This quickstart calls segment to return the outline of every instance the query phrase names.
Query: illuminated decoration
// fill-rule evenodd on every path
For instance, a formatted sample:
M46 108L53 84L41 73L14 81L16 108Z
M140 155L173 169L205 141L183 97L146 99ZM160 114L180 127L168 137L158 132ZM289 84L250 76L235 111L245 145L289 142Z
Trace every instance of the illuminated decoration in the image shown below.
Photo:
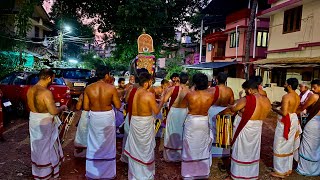
M144 33L139 36L137 41L138 45L138 53L149 53L154 52L153 44L153 40L151 36L148 34Z
M143 29L143 33L139 36L137 41L138 45L138 49L139 55L136 56L135 61L135 68L136 70L144 68L148 70L148 72L154 76L155 72L155 56L151 54L154 50L153 45L153 41L152 37L148 34L147 35Z
M136 57L136 69L140 69L143 68L147 69L149 73L153 75L155 70L155 56L153 55L145 55L141 54Z

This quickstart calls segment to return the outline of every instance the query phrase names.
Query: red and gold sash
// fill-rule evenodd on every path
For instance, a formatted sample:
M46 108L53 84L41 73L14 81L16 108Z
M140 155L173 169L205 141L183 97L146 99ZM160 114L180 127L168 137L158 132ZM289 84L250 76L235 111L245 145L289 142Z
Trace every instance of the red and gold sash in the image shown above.
M133 100L136 92L138 88L133 88L130 93L129 95L128 104L128 110L129 120L129 124L130 126L130 122L132 114Z
M255 111L256 105L256 99L254 95L247 95L246 98L246 104L244 112L243 112L241 120L235 132L233 139L231 143L231 147L233 145L238 136L241 131L245 126L252 116Z
M171 96L171 97L170 101L169 106L168 110L169 109L168 111L170 111L170 109L174 103L177 98L179 93L179 89L180 87L179 86L175 86L175 87Z

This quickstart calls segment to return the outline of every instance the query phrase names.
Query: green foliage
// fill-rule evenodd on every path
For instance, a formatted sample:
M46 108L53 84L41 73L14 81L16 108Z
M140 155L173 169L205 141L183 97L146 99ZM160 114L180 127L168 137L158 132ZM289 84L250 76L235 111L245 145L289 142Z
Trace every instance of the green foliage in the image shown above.
M178 74L182 72L183 70L183 66L182 68L183 62L182 64L182 59L179 55L178 57L170 59L167 59L166 62L166 70L167 72L166 79L170 79L170 76L174 73L178 73Z
M52 7L52 12L49 14L51 19L54 23L56 27L57 30L61 30L63 31L65 26L67 26L71 27L71 32L69 32L64 36L63 43L63 54L66 54L65 59L72 58L80 58L80 54L83 53L83 47L84 43L93 43L94 36L93 32L93 28L92 24L83 24L83 20L81 15L80 15L78 11L68 9L68 4L64 1L55 1L54 5ZM86 40L81 42L82 41L76 40L78 41L72 40L76 38L86 38ZM68 1L68 3L74 4L73 3L73 1Z
M53 14L57 14L58 10L61 14L68 13L73 14L78 18L96 18L94 22L99 24L99 32L109 32L110 35L107 40L112 40L112 43L116 43L117 50L112 53L116 60L127 65L137 54L137 38L144 30L153 37L155 49L156 50L155 54L159 54L161 47L164 42L174 42L175 28L182 24L204 5L207 4L208 0L181 0L177 1L171 0L125 0L121 1L117 0L60 0L55 2L52 15L56 20L58 16Z

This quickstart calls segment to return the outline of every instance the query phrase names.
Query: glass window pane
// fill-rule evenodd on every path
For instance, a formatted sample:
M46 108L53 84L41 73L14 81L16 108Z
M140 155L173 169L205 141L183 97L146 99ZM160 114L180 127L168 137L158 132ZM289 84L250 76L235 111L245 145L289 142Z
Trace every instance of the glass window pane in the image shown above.
M262 46L265 47L267 47L267 39L268 33L267 32L263 32L262 42Z
M257 46L260 47L262 43L262 32L258 32L257 37Z

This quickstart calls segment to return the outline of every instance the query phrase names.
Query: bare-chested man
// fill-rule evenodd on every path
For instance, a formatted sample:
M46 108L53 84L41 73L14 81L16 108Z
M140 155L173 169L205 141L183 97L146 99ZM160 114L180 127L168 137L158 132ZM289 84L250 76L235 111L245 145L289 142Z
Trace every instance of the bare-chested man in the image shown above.
M216 121L227 123L225 124L219 123L218 125L227 126L231 128L224 128L222 127L218 129L222 130L218 133L221 133L227 137L232 137L232 132L230 131L232 127L232 120L231 118L232 114L230 110L226 108L230 105L234 105L234 96L233 92L231 88L226 86L228 76L225 72L220 72L214 81L218 84L215 87L208 89L214 91L215 95L214 105L210 107L209 112L209 121L212 125L213 140L212 155L214 157L218 157L223 159L223 163L218 166L221 171L226 171L226 169L229 169L230 165L229 156L230 158L230 144L222 144L217 138L217 132Z
M299 152L299 157L300 155L298 167L296 171L300 174L306 176L319 176L320 172L320 132L319 134L320 128L320 111L319 113L320 107L320 80L316 79L311 82L311 89L314 94L310 95L304 103L303 105L298 108L298 113L303 112L301 111L307 110L307 117L305 122L301 122L304 128L303 131L302 141L300 145Z
M154 89L157 101L158 100L160 100L163 94L167 89L169 86L169 81L165 79L164 78L161 82L161 86L154 87Z
M270 101L267 97L260 94L258 88L258 83L253 80L249 80L244 82L242 86L245 91L246 96L240 99L235 105L230 108L233 113L241 111L242 118L238 114L235 119L234 126L234 135L233 139L231 143L232 147L231 164L231 177L234 179L258 179L259 173L259 165L261 142L262 126L263 122L267 117L271 110L271 105Z
M100 80L86 87L84 94L83 106L84 110L89 111L88 118L88 132L86 162L86 177L93 179L110 179L115 178L116 174L116 132L115 119L114 112L112 108L112 104L116 109L120 108L121 104L116 87L108 83L111 77L108 69L106 66L102 66L97 69L96 74Z
M29 89L27 93L27 98L28 106L30 110L29 122L30 140L31 149L32 171L34 178L39 179L52 177L53 178L57 178L59 175L59 166L63 158L63 154L58 136L59 134L58 130L59 122L54 116L67 109L66 105L59 108L56 107L52 92L46 88L51 85L55 77L54 72L50 69L42 69L39 74L39 79L38 83Z
M128 89L128 88L136 83L135 80L135 76L134 75L130 75L129 79L129 83L125 85L125 88Z
M273 157L274 172L270 174L277 177L284 178L285 176L289 176L292 172L293 159L293 155L298 149L300 143L299 140L299 134L301 133L301 129L298 118L296 113L298 107L300 103L300 99L299 95L295 91L299 84L297 78L289 78L284 85L284 90L288 93L282 97L281 106L281 110L278 110L276 106L273 106L272 110L279 114L277 125L275 132L274 142L273 147L274 159Z
M139 82L140 88L131 90L129 97L132 101L131 104L129 101L129 113L133 115L129 117L130 128L125 147L124 153L129 157L128 179L154 179L155 169L155 158L154 149L156 144L155 141L155 130L154 119L153 114L158 114L160 110L160 106L158 106L156 102L155 95L147 90L152 86L152 79L150 73L141 73L139 77Z
M145 73L149 73L147 69L143 68L139 69L137 69L137 74L135 78L135 81L136 79L137 83L133 84L128 87L127 87L126 91L125 100L127 104L127 107L129 103L133 103L131 102L129 102L129 96L132 89L138 88L140 87L139 82L139 78L140 74ZM124 134L122 144L122 151L125 151L124 150L125 146L127 137L129 132L129 113L127 110L124 124L122 124L124 127ZM120 160L125 163L128 163L128 159L126 155L122 152L122 154ZM153 88L151 87L150 86L147 90L147 91L152 93L155 94L154 92L155 92ZM129 108L125 108L127 109Z
M172 162L177 162L181 161L182 144L183 126L185 120L188 112L187 106L187 102L181 102L189 91L189 87L186 85L189 79L188 74L183 72L179 76L180 81L177 81L175 86L168 89L161 102L161 107L165 103L170 99L169 108L169 112L166 119L166 129L164 137L164 149L163 153L165 161Z
M263 90L263 86L261 85L263 81L262 77L260 76L253 76L249 78L253 80L258 84L258 90L261 95L267 96L267 95L266 91ZM240 91L239 94L239 98L242 98L243 94L243 91Z
M179 74L177 73L173 73L170 77L170 81L171 79L170 83L170 87L173 86L177 85L177 84L179 81Z
M118 85L117 89L118 93L119 96L121 101L124 99L125 93L125 85L126 87L125 82L125 78L119 78L118 81Z
M187 106L189 111L186 119L184 124L183 141L182 161L181 172L183 178L194 179L194 178L201 179L205 179L209 177L211 162L211 149L212 139L210 136L211 132L210 132L208 112L209 108L212 106L214 99L214 93L208 90L208 78L205 74L199 73L193 76L193 83L195 83L195 91L189 91L185 97L181 104L187 103Z

